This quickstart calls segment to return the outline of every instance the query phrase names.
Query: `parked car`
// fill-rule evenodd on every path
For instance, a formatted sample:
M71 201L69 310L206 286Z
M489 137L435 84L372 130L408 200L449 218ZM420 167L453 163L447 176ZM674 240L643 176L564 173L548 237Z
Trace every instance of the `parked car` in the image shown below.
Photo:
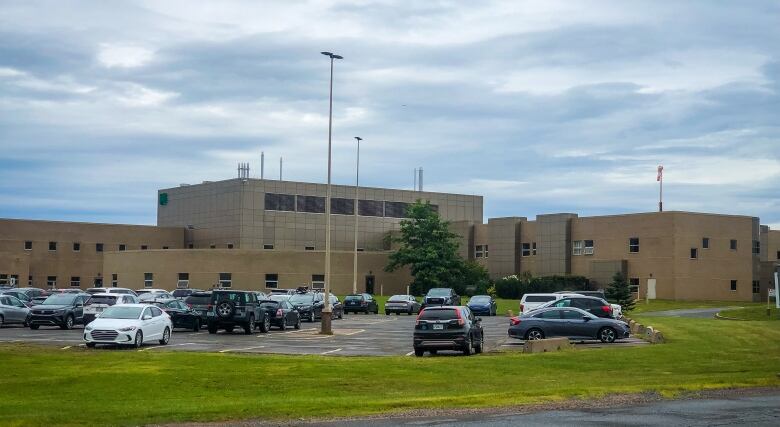
M331 313L332 319L343 319L344 307L342 303L335 294L330 294Z
M138 296L138 294L134 291L132 289L119 287L111 287L109 288L102 288L104 293L117 294L125 294L129 295Z
M207 325L208 317L207 315L210 309L211 297L211 291L199 291L190 295L184 299L184 303L195 311L199 316L201 321L201 325Z
M394 295L389 298L385 304L384 309L386 316L393 312L397 315L401 313L406 313L410 315L420 312L421 305L413 295Z
M47 297L49 294L45 290L37 288L29 287L21 287L19 288L11 288L3 290L0 290L0 293L8 294L12 295L21 300L26 304L31 303L34 298L39 297ZM24 297L20 297L21 294Z
M231 333L236 326L242 327L246 335L253 333L257 321L261 332L267 332L270 328L270 318L267 313L258 303L255 293L250 291L230 290L221 289L212 291L209 311L207 313L208 332L213 335L221 328Z
M84 303L92 296L85 293L59 293L49 296L41 305L36 305L31 308L31 315L29 325L31 329L37 329L42 325L47 325L58 326L62 329L71 329L75 324L84 324Z
M285 289L273 288L275 289L270 289L270 295L289 295L289 296L293 295L297 293L296 290L292 289Z
M201 325L201 317L197 312L178 299L170 299L166 300L155 300L152 304L157 306L171 318L173 328L180 328L191 329L195 332L199 332Z
M575 295L576 294L553 293L528 293L523 295L520 301L519 310L520 314L525 314L550 302L569 296Z
M199 289L185 288L183 289L177 289L172 292L173 297L182 300L186 299L186 298L194 293L203 291Z
M283 294L270 294L272 295L268 295L267 299L275 301L289 301L291 295Z
M353 294L345 296L343 314L362 312L378 314L379 311L378 304L374 298L370 294L364 293L362 294Z
M259 301L261 307L269 314L271 326L277 327L284 331L289 325L299 330L301 327L301 318L299 312L286 300L278 300L267 299Z
M609 318L613 318L613 311L611 305L605 300L601 298L578 295L579 296L569 296L544 304L537 309L552 307L566 308L571 307L578 308L588 312L598 317Z
M143 343L157 341L162 345L169 344L173 325L170 318L158 307L145 304L132 304L130 305L116 305L108 308L96 319L85 327L83 338L87 347L93 348L97 344L110 344L129 345L139 348Z
M594 291L560 291L555 293L572 294L577 294L586 296L590 296L600 298L606 301L608 301L604 290L596 290ZM613 318L617 319L621 319L623 317L622 312L622 308L619 304L615 304L611 303L610 305L612 308Z
M496 300L492 297L488 295L475 295L469 299L467 306L472 312L474 315L478 315L495 316L497 311L497 304Z
M11 288L11 289L0 291L0 295L6 295L11 296L19 300L28 308L34 306L33 300L28 294L24 292L17 289Z
M311 322L321 318L323 308L324 308L323 294L319 293L297 293L294 295L290 296L288 302L299 312L302 319Z
M452 288L431 288L423 299L422 308L425 308L429 306L461 306L461 298Z
M167 291L163 290L156 289L149 292L139 293L138 296L140 302L152 302L156 300L165 300L172 299L175 297Z
M30 317L30 310L22 301L15 297L7 294L0 294L0 327L9 324L21 324L27 327Z
M435 355L440 350L449 350L462 351L465 356L473 353L481 353L483 349L484 338L483 329L481 325L481 318L475 317L467 307L459 306L438 306L424 308L418 316L415 326L413 340L414 354L419 357L423 355L426 350Z
M539 309L512 319L508 332L509 337L527 340L533 340L554 337L566 337L578 339L598 339L606 343L611 343L618 339L630 337L628 324L615 319L598 317L578 308L572 307L564 308L551 307Z
M98 293L99 294L94 294L85 302L84 309L84 324L87 324L94 320L100 313L110 306L126 304L138 304L139 302L137 297L133 295Z

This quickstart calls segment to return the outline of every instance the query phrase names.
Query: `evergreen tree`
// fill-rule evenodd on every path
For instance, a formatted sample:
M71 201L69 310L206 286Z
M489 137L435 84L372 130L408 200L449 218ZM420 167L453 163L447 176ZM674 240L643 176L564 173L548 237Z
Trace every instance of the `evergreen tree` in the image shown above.
M614 275L612 280L605 292L607 298L610 302L621 305L622 309L624 313L634 310L635 302L631 294L629 285L621 273L618 272Z

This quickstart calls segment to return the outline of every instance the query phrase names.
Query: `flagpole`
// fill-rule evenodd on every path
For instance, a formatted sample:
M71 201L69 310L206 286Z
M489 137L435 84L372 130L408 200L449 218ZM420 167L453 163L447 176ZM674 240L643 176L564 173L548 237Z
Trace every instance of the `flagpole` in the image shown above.
M658 170L659 192L659 212L663 212L663 204L662 200L663 190L663 166L659 165Z

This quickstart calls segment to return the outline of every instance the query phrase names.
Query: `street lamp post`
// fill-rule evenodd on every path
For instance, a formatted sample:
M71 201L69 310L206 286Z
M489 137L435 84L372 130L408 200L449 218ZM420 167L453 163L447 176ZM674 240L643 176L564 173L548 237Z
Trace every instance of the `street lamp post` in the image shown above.
M357 142L357 151L356 174L355 196L354 209L354 248L353 271L353 282L352 293L357 294L357 275L358 253L358 208L359 200L358 196L359 182L359 169L360 147L361 137L354 137Z
M326 210L325 214L326 218L325 249L325 282L324 305L321 317L321 334L332 334L331 320L332 307L330 301L330 275L331 265L330 261L331 241L331 176L331 167L332 163L331 159L332 145L332 115L333 93L333 68L335 59L343 59L343 57L329 52L320 52L324 55L330 57L330 84L329 107L328 149L328 166L327 181Z

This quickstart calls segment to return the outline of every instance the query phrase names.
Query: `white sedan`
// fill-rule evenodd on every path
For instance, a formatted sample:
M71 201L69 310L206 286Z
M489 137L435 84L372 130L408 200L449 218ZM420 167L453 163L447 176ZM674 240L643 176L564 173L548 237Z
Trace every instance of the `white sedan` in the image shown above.
M126 304L128 305L112 306L106 309L93 321L84 328L84 338L87 347L93 347L97 344L114 344L129 345L139 348L142 344L154 341L158 341L162 346L169 343L173 326L170 317L157 307L144 304Z

